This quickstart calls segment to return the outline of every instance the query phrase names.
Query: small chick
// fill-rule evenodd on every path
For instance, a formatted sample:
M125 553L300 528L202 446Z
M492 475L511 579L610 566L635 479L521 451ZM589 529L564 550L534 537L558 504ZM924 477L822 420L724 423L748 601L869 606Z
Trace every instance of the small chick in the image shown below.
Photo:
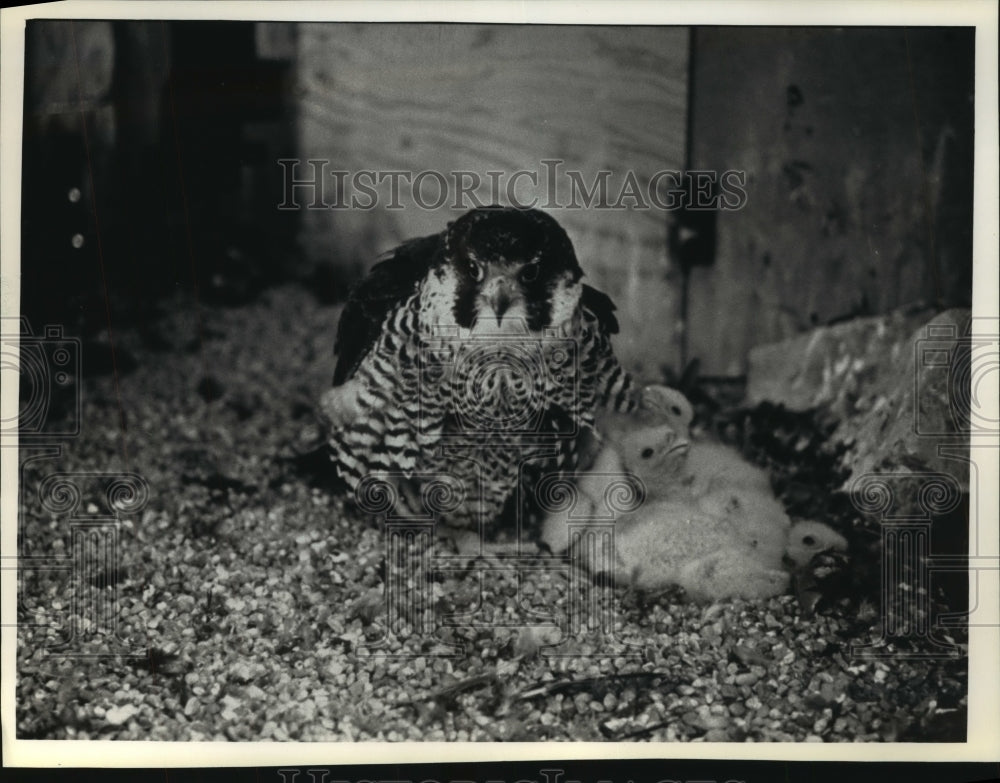
M673 584L683 586L693 600L709 600L730 596L749 598L767 597L784 591L788 585L788 574L780 566L781 551L760 548L741 531L738 518L731 516L716 516L705 512L689 499L652 501L620 523L615 535L616 557L620 572L628 575L631 585L642 590L655 590Z
M595 418L595 430L589 435L581 449L582 463L588 468L577 476L578 499L572 510L572 516L578 519L605 516L605 496L611 482L620 481L623 475L629 474L640 482L645 501L666 495L668 486L678 475L685 461L689 445L688 432L693 415L690 403L680 392L663 386L648 386L642 390L639 408L629 414L605 410ZM548 514L542 525L540 539L552 552L559 553L568 549L567 519L565 514Z
M721 443L707 442L699 442L688 456L686 469L690 490L697 495L702 495L721 488L741 488L759 492L770 492L771 487L770 478L766 471L743 458L738 451Z
M632 586L649 591L674 583L684 587L693 600L713 600L726 597L765 598L782 593L789 587L789 574L782 561L798 568L800 563L813 563L821 552L846 549L846 540L826 526L812 521L794 526L773 493L768 473L744 460L736 451L716 443L691 442L688 436L692 408L679 392L665 387L648 387L643 392L641 409L634 414L610 414L598 419L600 447L591 470L578 478L578 489L592 510L600 508L613 474L632 473L645 487L645 503L635 511L621 516L615 526L615 547L618 572L627 574ZM557 553L568 547L565 517L551 514L545 523L542 539Z
M789 534L786 555L790 565L797 568L807 568L818 555L829 551L838 552L847 552L848 544L846 539L826 525L815 521L802 521L793 526Z
M635 473L644 483L647 497L659 497L668 494L671 484L675 482L687 459L690 445L689 431L694 412L687 399L679 392L664 386L648 386L642 390L639 410L629 413L606 412L596 418L596 428L604 445L613 444L611 451L618 456L621 469ZM610 459L605 466L611 467Z
M795 593L804 614L811 615L823 599L838 592L836 583L844 574L848 544L845 538L824 524L813 521L804 521L793 526L789 534L789 542L785 556L785 565L792 568L792 582Z
M688 433L693 414L690 404L678 391L660 386L650 386L643 390L640 416L616 414L612 422L601 421L606 442L620 459L620 469L638 476L645 489L647 507L636 512L641 520L652 513L652 503L670 498L676 505L659 508L658 514L669 516L676 513L706 517L710 520L731 519L734 523L724 535L754 549L754 559L778 566L785 547L789 522L782 505L774 496L767 472L744 459L737 451L722 444L710 442L691 442ZM707 544L710 537L707 533L701 544ZM632 523L623 521L623 528Z

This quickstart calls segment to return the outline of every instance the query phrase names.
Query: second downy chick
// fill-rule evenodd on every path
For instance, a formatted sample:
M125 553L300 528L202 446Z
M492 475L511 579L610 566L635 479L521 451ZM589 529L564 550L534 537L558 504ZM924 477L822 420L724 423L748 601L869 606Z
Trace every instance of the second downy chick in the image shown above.
M625 472L635 477L646 495L641 507L617 519L614 536L617 571L639 589L654 590L673 583L684 587L693 599L710 600L730 596L764 599L787 590L790 574L782 565L785 557L798 569L822 551L847 549L844 539L822 523L804 522L794 527L771 489L768 474L723 444L690 441L691 406L681 394L666 387L652 386L644 389L641 409L634 414L610 414L598 420L600 436L592 469L578 477L578 488L586 511L601 512L609 481ZM553 515L546 521L542 538L554 551L567 549L566 519Z

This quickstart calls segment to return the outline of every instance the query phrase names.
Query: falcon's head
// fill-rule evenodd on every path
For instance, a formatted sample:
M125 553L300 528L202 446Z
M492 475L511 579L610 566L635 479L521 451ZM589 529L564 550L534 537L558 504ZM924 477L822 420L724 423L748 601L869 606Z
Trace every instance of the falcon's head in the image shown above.
M455 321L460 326L470 328L479 320L504 331L523 329L524 324L532 332L559 325L571 317L579 301L582 272L567 234L553 218L537 210L522 210L509 207L492 206L472 210L449 226L445 241L445 255L458 280L454 308Z

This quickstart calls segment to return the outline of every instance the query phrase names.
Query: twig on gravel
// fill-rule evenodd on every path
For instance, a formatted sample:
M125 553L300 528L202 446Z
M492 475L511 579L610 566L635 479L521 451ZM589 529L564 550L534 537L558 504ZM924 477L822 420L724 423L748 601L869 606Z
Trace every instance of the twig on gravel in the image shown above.
M609 738L619 741L642 738L648 736L657 730L666 728L677 723L677 721L670 721L672 722L663 721L643 727L637 730L614 737L612 734Z
M134 668L141 670L147 671L153 674L162 673L171 674L176 673L168 668L180 657L178 653L169 652L157 647L148 647L146 655L141 657L136 657L127 659L127 663Z
M542 696L547 696L562 692L573 691L581 691L593 688L596 685L606 685L612 682L630 680L643 680L651 683L666 678L667 674L660 672L624 672L600 677L564 680L548 683L528 689L513 697L511 701L524 701ZM677 682L672 682L671 687L675 686Z
M411 706L432 701L449 700L464 692L494 685L498 681L497 674L493 669L488 672L461 680L429 693L423 696L393 703L393 707Z

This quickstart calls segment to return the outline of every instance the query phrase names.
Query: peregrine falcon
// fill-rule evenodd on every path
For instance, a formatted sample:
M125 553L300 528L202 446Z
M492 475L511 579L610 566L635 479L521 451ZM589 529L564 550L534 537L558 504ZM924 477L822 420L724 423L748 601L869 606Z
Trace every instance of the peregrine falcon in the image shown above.
M541 211L496 206L474 209L452 223L441 233L408 241L384 256L352 291L340 318L335 346L338 359L332 384L321 401L337 471L360 499L372 477L388 481L418 516L430 506L435 519L454 529L488 532L526 499L537 476L575 466L576 444L601 408L628 412L637 405L633 382L615 358L609 338L619 329L610 297L585 284L570 238L554 219ZM434 507L435 489L448 499Z

